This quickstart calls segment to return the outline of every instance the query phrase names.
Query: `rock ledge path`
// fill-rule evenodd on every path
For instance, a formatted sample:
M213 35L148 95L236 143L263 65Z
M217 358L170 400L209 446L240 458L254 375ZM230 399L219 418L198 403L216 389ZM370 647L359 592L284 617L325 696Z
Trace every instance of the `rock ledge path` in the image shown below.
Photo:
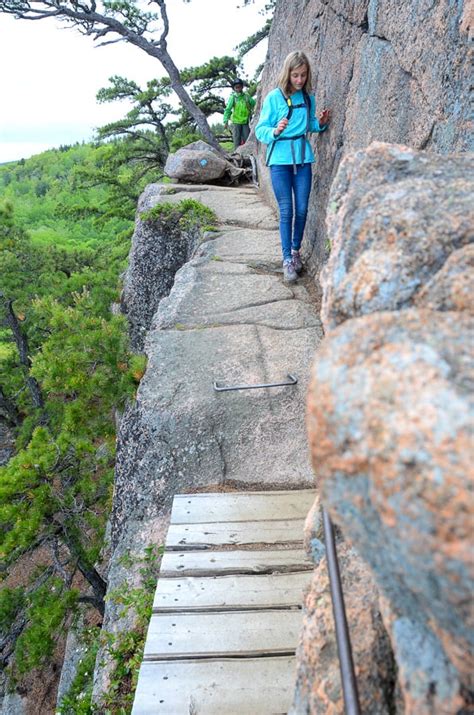
M118 554L129 545L148 544L162 533L166 546L133 713L163 712L170 713L286 713L294 689L294 653L300 626L303 591L313 567L302 552L303 521L314 500L314 475L310 464L305 425L305 402L311 364L323 332L308 277L289 287L283 283L278 225L274 211L264 203L255 189L173 185L150 185L140 200L143 212L160 202L192 198L213 209L218 217L217 230L207 232L192 259L177 272L171 293L160 302L144 344L149 363L138 392L135 411L121 427L122 470L117 476L114 520L122 542ZM285 381L288 372L297 377L297 385L216 393L213 382L223 385L262 384ZM188 496L193 506L206 503L204 512L185 523L176 511ZM206 662L220 683L218 700L204 673ZM260 707L262 691L274 688L264 711ZM273 516L262 510L261 500L273 509ZM174 698L178 704L172 710L164 706ZM240 506L233 516L231 505L237 500ZM225 683L236 685L226 696ZM168 531L172 503L174 516Z

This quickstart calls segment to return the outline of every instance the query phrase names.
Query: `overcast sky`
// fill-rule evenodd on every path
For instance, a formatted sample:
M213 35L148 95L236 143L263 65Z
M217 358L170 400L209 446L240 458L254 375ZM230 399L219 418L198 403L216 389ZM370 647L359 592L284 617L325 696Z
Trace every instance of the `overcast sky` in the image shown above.
M0 13L0 63L2 79L0 97L0 163L25 158L49 148L93 138L94 128L121 117L128 111L126 103L99 104L95 101L98 89L107 86L109 77L118 74L141 84L164 73L159 62L133 46L123 43L100 48L74 30L50 21L23 21ZM188 5L179 0L168 0L167 6L170 23L168 46L170 53L178 67L202 64L213 56L232 54L235 46L262 26L266 19L257 13L265 5L265 0L256 0L253 5L241 7L243 0L194 0ZM248 68L251 72L263 60L266 47L261 47L252 52Z

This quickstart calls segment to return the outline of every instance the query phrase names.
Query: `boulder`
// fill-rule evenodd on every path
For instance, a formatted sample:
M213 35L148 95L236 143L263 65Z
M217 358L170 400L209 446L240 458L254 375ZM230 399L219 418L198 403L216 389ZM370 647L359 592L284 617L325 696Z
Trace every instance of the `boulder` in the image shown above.
M473 500L470 494L472 454L473 363L474 319L465 313L440 312L412 309L396 313L378 313L345 322L327 336L315 360L310 391L308 425L313 461L320 485L323 502L343 531L371 567L378 587L399 615L389 629L397 647L399 669L410 673L416 661L418 705L410 713L457 712L448 708L458 701L461 686L472 677L474 663L472 656L474 625L471 604L474 574L471 545ZM435 682L436 695L430 694L430 682ZM428 710L430 699L440 709Z
M413 150L403 146L374 143L367 150L351 153L344 159L331 189L327 221L331 253L321 277L324 292L322 313L324 326L328 330L349 318L383 310L395 310L412 305L417 295L442 268L452 252L474 241L474 164L472 155L452 155L448 157ZM466 285L461 291L463 296L468 286L465 261L461 261L460 269L454 272L458 275L463 271Z
M214 148L200 140L184 147L173 154L169 154L163 171L168 177L184 182L203 184L228 177L231 181L245 174L244 170L237 167L229 161Z

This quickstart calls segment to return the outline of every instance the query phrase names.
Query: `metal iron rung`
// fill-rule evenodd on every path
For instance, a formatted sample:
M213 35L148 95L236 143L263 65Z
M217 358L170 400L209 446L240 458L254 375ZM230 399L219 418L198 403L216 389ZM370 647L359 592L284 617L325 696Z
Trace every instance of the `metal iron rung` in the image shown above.
M219 386L217 381L214 382L214 390L219 392L226 391L267 388L283 386L291 386L297 384L298 381L296 377L288 373L287 376L290 380L289 382L283 382L262 384L246 385Z

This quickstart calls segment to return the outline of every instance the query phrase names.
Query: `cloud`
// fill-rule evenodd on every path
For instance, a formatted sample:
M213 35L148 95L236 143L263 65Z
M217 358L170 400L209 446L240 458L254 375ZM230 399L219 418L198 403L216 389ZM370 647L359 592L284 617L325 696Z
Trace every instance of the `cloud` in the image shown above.
M105 104L99 105L96 100L97 90L106 86L111 75L121 75L142 84L156 76L163 76L164 72L159 62L134 46L123 43L97 48L90 38L81 35L76 31L48 20L32 22L17 20L12 17L0 14L0 64L2 68L2 105L0 115L0 162L6 161L13 143L20 145L23 138L26 147L20 157L29 155L27 148L47 142L46 136L50 137L51 146L72 142L59 137L75 135L79 142L93 133L93 129L122 117L129 107L124 103ZM194 0L189 4L174 0L168 3L170 26L168 45L170 53L179 67L201 64L212 57L232 53L236 45L263 25L265 19L257 13L266 0L257 0L255 4L239 9L237 1L226 0L225 23L216 13L216 5L222 13L224 3L213 0Z

